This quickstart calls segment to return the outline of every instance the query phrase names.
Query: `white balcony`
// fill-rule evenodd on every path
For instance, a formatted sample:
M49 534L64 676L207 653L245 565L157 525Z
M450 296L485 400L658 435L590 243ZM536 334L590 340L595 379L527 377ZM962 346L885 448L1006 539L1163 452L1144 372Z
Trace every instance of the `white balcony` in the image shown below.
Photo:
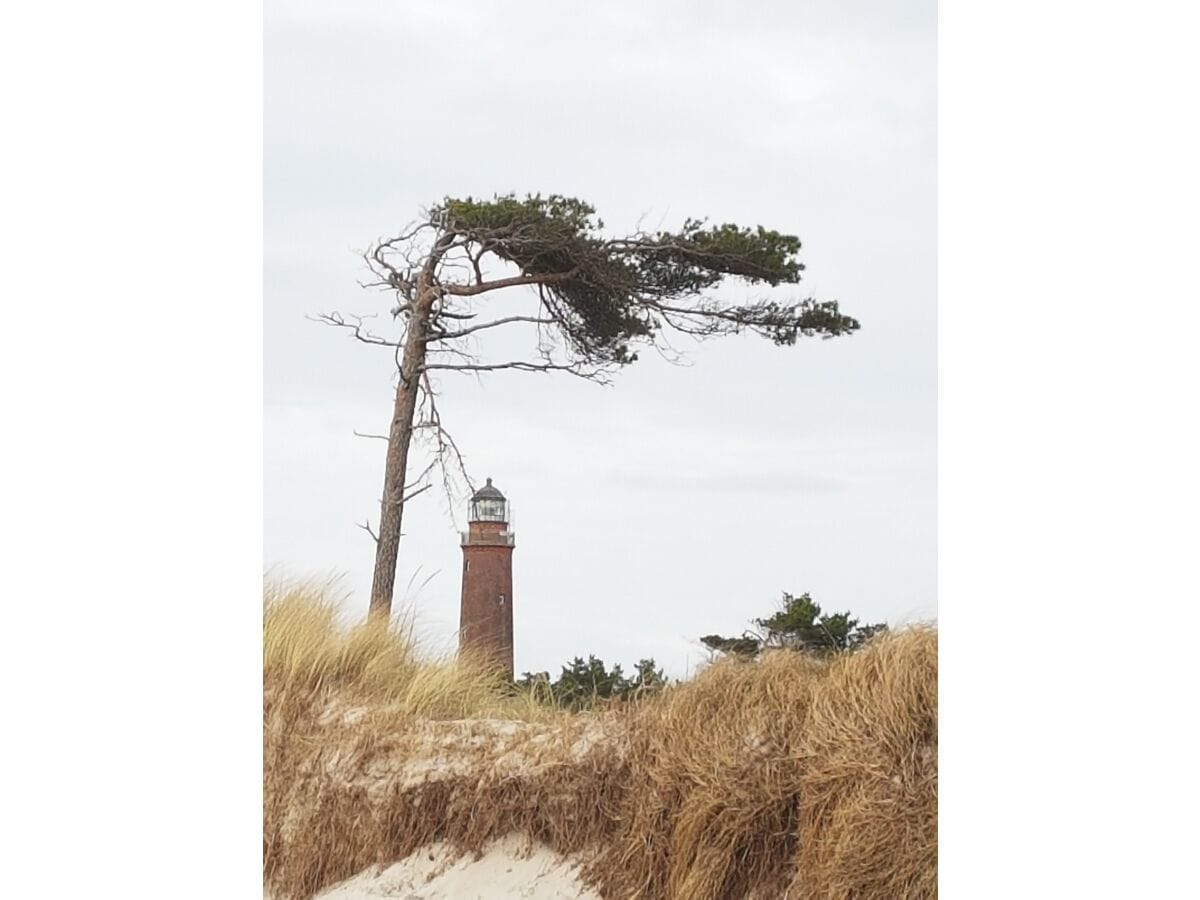
M469 531L460 532L462 546L502 546L515 547L515 532L509 531L489 534L485 533L472 535Z

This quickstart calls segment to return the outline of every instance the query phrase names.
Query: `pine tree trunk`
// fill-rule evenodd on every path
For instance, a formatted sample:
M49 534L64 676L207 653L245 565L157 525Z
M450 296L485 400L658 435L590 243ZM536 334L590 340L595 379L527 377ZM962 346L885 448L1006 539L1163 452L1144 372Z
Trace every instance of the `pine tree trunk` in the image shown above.
M375 564L369 609L369 615L389 618L391 613L403 513L408 454L411 442L422 367L425 361L430 312L435 296L426 283L418 293L418 300L412 311L405 343L388 442Z

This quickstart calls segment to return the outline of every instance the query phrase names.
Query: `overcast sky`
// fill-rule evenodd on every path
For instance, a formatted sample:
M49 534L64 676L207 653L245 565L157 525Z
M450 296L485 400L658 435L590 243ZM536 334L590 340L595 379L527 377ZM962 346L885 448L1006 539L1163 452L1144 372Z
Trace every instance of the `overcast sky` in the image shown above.
M680 345L690 365L674 367L650 352L603 388L566 376L499 373L483 381L449 375L441 380L443 412L478 482L490 475L515 507L514 601L516 670L549 670L588 652L627 666L648 655L680 677L705 658L699 635L738 632L773 609L782 591L809 592L824 608L897 624L936 617L936 10L934 2L636 3L356 3L267 1L265 69L265 563L293 575L340 573L350 613L366 610L374 547L356 522L377 520L384 445L351 433L386 431L392 403L392 358L305 318L329 310L386 316L391 297L361 289L360 251L445 195L551 192L586 198L614 232L644 223L676 228L687 215L767 227L800 235L807 272L800 294L836 300L863 324L855 336L779 347L753 335ZM457 625L465 496L452 509L430 490L406 509L398 582L433 645L451 648Z

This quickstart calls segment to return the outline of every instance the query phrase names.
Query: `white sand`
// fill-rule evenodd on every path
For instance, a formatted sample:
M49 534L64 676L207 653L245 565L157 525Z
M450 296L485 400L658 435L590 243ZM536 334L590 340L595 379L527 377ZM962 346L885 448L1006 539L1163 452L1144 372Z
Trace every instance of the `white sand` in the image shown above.
M547 900L601 900L598 894L585 888L577 877L577 865L544 847L534 847L530 854L527 840L511 836L488 845L479 860L469 854L456 860L445 845L428 845L407 859L383 869L368 870L319 894L319 900L373 900L378 897L399 900Z

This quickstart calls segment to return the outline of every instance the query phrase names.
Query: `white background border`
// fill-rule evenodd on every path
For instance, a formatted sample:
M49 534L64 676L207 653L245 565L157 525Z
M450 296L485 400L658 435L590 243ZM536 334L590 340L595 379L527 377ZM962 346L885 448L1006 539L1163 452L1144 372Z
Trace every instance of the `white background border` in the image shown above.
M7 9L0 39L0 82L3 92L3 233L4 536L5 817L5 896L254 897L261 881L261 708L262 8L255 3L227 1L186 6L151 2L20 4Z
M1197 286L1197 13L1185 4L942 3L940 30L940 348L941 874L945 897L1176 897L1191 888L1196 776L1194 633L1198 598ZM8 12L0 48L5 117L3 192L4 559L7 565L3 664L7 696L6 894L222 897L254 894L260 876L261 278L261 7L243 1L179 8L159 3L21 5Z
M1198 533L1197 326L1198 181L1196 11L1185 4L1017 3L997 5L942 3L939 25L939 518L941 882L946 898L1176 897L1194 892L1196 773L1195 715Z

